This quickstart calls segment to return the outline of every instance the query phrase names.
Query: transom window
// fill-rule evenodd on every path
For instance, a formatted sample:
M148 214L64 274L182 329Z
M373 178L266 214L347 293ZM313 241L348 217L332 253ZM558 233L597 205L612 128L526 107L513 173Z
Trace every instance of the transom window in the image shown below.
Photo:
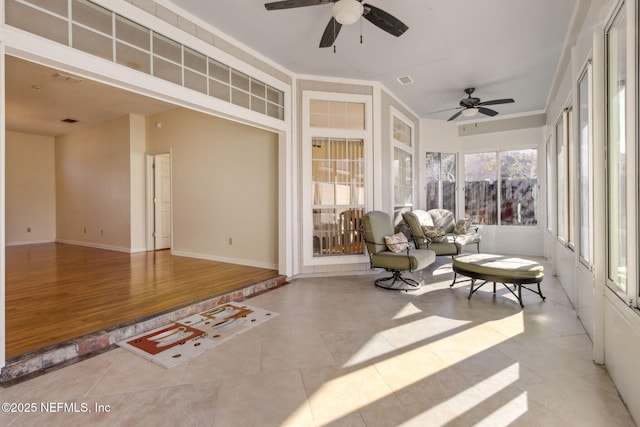
M54 41L136 70L280 120L284 120L284 92L193 50L167 37L87 0L5 0L6 23L10 25Z

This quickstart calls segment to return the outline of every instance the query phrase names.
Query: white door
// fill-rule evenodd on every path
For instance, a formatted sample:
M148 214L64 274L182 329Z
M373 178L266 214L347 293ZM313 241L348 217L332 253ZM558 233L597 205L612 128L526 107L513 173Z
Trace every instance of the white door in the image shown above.
M171 247L171 192L170 158L168 154L154 156L154 247L156 250L161 249L166 249Z

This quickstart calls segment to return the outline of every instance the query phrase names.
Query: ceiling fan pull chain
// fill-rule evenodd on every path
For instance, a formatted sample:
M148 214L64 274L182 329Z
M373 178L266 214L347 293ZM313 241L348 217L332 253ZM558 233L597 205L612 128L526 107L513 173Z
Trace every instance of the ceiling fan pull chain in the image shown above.
M334 18L333 21L333 29L334 33L333 42L333 53L336 53L336 46L335 41L337 37L336 28L336 22L337 22Z
M363 21L361 16L360 21L360 44L363 44Z

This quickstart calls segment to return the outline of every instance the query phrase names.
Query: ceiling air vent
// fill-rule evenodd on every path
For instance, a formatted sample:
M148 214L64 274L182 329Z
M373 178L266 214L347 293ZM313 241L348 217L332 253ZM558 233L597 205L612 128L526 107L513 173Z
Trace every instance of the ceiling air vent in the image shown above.
M398 81L402 86L414 83L414 81L411 76L407 76L409 75L405 76L399 77L397 79Z
M76 77L58 72L57 72L52 75L53 78L57 79L70 83L76 84L82 82L82 80Z
M71 124L79 122L78 121L78 120L70 118L66 118L60 121Z

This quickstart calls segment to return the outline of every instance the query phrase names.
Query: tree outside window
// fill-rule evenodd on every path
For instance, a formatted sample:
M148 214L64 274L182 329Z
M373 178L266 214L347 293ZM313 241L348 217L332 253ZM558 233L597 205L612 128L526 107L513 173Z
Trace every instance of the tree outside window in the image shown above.
M496 152L465 154L465 217L469 217L474 224L493 225L498 225L497 205L498 183L498 159Z
M465 155L465 216L470 218L473 223L487 225L511 225L528 226L537 225L538 195L538 185L537 172L538 166L537 149L524 149L511 151L474 153Z
M426 170L426 183L425 187L426 195L426 210L438 208L445 209L455 212L456 206L456 176L457 170L456 154L451 153L427 152L425 160Z
M538 183L537 174L537 150L533 149L509 151L501 152L501 211L500 224L505 225L537 225L537 187Z

